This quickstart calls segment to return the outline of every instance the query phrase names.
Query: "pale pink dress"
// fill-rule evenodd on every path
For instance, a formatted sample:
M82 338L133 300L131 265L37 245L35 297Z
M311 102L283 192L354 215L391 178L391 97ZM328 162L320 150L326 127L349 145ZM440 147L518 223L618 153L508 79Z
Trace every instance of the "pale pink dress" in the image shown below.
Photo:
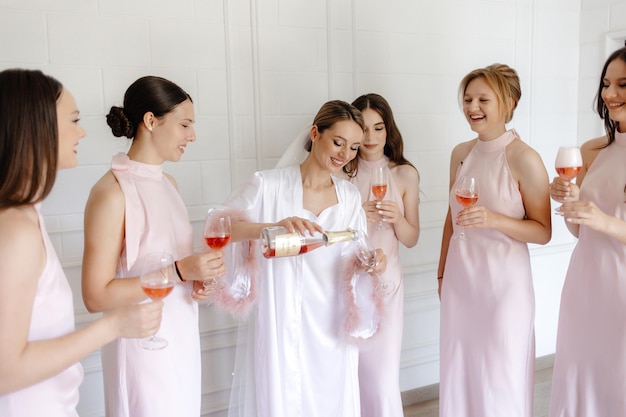
M534 354L534 296L529 255L527 244L517 241L494 229L479 228L466 230L467 241L451 239L446 261L441 299L440 370L440 417L532 417ZM505 152L506 146L518 137L513 129L494 140L485 142L478 140L475 146L457 169L456 178L466 175L478 177L480 186L478 203L492 211L521 220L525 214L522 198L508 166ZM453 186L450 195L452 220L462 208L455 199L455 191ZM455 234L460 229L453 221Z
M74 313L72 292L58 258L49 238L40 211L40 204L36 204L35 208L39 218L39 225L46 252L46 263L43 271L39 278L34 301L28 339L32 341L57 338L74 331ZM80 363L76 363L58 374L52 377L23 389L6 395L0 395L0 417L32 417L36 416L57 417L79 417L75 409L79 399L79 386L83 378L83 369Z
M166 297L161 326L157 334L168 340L169 344L166 348L154 351L143 349L138 339L118 339L102 348L106 412L108 417L196 417L200 416L201 386L201 369L197 303L191 299L191 283L177 284L172 292ZM125 243L117 273L119 277L140 276L144 256L149 253L165 251L174 255L175 259L180 259L193 253L193 233L186 208L178 192L169 179L163 174L161 165L150 165L130 160L127 155L120 153L113 157L112 170L125 196Z
M373 247L382 248L387 256L387 270L379 277L384 281L392 281L395 287L394 292L384 297L384 310L380 328L377 334L359 344L359 379L362 417L403 417L403 411L399 383L400 356L402 347L404 293L402 269L399 257L399 243L392 226L388 224L386 229L378 230L378 223L368 222L368 238ZM377 161L366 161L359 158L357 176L351 180L359 189L362 201L373 200L371 192L371 178L373 170L380 166L388 166L389 160L386 156ZM402 197L393 178L389 174L389 184L384 200L393 200L398 204L401 214L405 214Z
M579 231L579 240L573 252L562 292L550 411L550 417L585 417L626 416L626 244L581 224ZM626 133L616 132L616 141L608 147L600 151L585 176L580 192L580 201L593 201L603 213L626 221Z

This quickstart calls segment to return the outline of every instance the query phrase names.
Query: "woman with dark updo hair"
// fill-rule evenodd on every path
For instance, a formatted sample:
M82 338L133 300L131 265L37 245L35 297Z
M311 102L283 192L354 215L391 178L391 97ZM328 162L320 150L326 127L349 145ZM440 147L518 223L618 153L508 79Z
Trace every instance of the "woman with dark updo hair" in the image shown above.
M104 347L102 351L106 413L108 417L159 416L196 417L200 414L201 386L200 346L198 328L198 302L208 296L202 285L203 281L222 275L225 271L220 250L193 255L193 232L185 205L178 192L173 178L163 172L162 165L165 161L178 162L189 143L195 141L193 102L189 95L174 83L160 77L148 76L137 80L126 90L123 107L113 106L107 116L107 122L115 136L125 136L132 140L129 152L114 155L111 169L93 187L85 211L85 244L82 287L85 306L92 312L106 311L117 306L141 303L146 297L139 282L143 258L151 252L168 252L174 255L180 280L170 295L164 299L163 322L159 332L170 344L164 349L153 351L144 350L136 340L121 339Z

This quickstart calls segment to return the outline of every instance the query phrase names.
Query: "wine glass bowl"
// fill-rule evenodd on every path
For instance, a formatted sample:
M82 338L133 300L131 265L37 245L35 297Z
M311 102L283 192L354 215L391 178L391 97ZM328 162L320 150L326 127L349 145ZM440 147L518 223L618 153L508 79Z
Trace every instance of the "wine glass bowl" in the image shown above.
M455 192L455 200L465 209L471 207L477 203L479 196L478 180L475 177L463 176L457 181ZM463 227L460 231L454 238L460 240L467 240Z
M174 267L174 259L172 255L164 252L146 254L143 263L140 278L140 285L147 296L153 300L159 300L164 298L171 293L176 282L176 273ZM144 348L150 350L157 350L165 348L168 344L166 339L153 335L148 338L140 340L140 345Z
M219 207L212 207L208 209L204 225L204 239L208 247L212 250L218 250L226 246L230 242L231 236L231 220L226 207L217 206ZM203 282L204 290L216 290L224 287L223 282L217 278L214 278Z
M360 262L368 268L368 272L371 272L376 265L376 251L364 236L360 236L355 242L354 250L356 255ZM380 293L384 296L389 295L395 290L395 283L387 280L381 280L374 290L375 291Z
M372 174L371 185L371 190L373 195L376 202L382 202L387 192L388 184L388 177L389 173L388 168L383 166L375 168ZM381 218L378 223L378 230L387 228Z
M560 178L567 181L573 180L579 173L582 167L582 155L579 147L575 146L573 147L559 147L555 161L555 169Z

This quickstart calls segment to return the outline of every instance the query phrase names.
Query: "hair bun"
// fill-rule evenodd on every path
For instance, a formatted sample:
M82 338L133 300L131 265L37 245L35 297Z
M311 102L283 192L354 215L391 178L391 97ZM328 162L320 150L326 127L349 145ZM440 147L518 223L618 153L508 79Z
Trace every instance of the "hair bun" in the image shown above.
M131 122L127 117L122 107L113 106L110 110L106 117L107 123L115 137L120 137L124 136L128 138L133 138L135 135L135 128Z

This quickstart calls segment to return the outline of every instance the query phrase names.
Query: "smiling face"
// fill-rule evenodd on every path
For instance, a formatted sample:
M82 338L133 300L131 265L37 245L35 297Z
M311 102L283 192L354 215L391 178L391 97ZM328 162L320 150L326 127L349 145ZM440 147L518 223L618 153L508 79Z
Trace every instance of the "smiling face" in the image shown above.
M71 168L77 166L77 152L75 148L78 144L80 139L87 135L79 123L79 111L74 98L68 90L63 89L62 93L57 102L57 115L59 144L58 157L58 169Z
M609 63L603 80L603 84L601 92L601 96L608 109L609 117L616 122L619 122L620 132L626 132L626 62L618 58Z
M463 110L471 129L478 134L479 139L484 140L491 140L500 136L506 131L505 122L506 115L499 103L495 92L487 82L484 77L477 77L468 84L463 97Z
M384 156L384 148L387 141L387 131L382 116L376 111L370 108L367 108L362 111L365 125L365 129L363 138L363 142L360 148L359 155L365 160L373 161L378 160Z
M313 142L313 146L311 152L318 163L322 168L334 173L338 172L349 162L355 158L360 145L363 139L363 131L357 123L351 120L342 120L336 122L329 128L320 133L315 124L311 130L311 138Z
M175 162L179 160L184 152L188 143L196 140L194 125L195 121L193 103L189 100L185 100L169 112L159 119L152 119L147 123L151 129L152 140L156 148L158 154L162 160Z

